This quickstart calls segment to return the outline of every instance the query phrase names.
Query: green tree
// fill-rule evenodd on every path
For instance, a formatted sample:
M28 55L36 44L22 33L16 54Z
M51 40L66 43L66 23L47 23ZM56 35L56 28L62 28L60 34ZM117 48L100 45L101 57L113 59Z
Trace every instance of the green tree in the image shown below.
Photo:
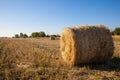
M54 34L50 36L56 37L60 37L60 35L58 34Z
M28 38L28 35L27 34L23 34L23 38Z
M20 38L23 38L23 35L25 34L21 33L20 34Z
M17 34L15 34L15 38L19 38L19 35Z
M33 32L31 35L31 37L39 37L39 33L37 32Z
M46 36L45 32L41 31L43 32L39 32L39 37L45 37Z
M60 37L59 33L58 35L57 33L56 37Z
M31 37L45 37L46 36L45 32L33 32L31 35Z
M120 35L120 27L117 27L117 29L116 27L114 31L112 31L113 36L114 35Z

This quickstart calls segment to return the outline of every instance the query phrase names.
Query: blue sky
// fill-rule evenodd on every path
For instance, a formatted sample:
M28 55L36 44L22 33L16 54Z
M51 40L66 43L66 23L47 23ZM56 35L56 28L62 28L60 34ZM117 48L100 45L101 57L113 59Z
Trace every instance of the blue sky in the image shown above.
M93 25L102 24L107 26L112 30L116 27L120 27L120 0L0 0L0 37L4 36L8 36L10 37L15 35L16 34L21 32L26 33L29 35L33 32L45 31L48 34L60 34L61 30L65 27L77 26L82 25Z

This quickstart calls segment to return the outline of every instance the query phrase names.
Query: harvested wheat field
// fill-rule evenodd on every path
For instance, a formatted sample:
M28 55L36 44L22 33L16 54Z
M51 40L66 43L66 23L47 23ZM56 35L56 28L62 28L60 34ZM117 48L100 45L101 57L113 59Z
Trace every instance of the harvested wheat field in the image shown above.
M113 36L114 45L115 47L113 56L111 60L105 63L101 64L92 64L80 65L75 67L71 67L67 64L64 61L61 54L60 49L59 40L51 40L48 38L28 38L24 39L8 38L1 38L0 41L0 80L120 80L120 36Z

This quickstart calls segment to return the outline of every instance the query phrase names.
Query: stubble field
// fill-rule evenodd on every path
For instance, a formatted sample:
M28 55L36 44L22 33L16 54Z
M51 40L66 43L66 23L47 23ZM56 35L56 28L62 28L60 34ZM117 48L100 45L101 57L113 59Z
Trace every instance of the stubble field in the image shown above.
M60 51L59 40L51 40L48 38L28 38L24 39L8 38L1 38L0 41L0 80L120 80L120 36L113 36L115 50L114 48L114 55L112 59L106 63L102 64L92 64L80 65L75 67L71 67L71 66L66 64L63 60Z

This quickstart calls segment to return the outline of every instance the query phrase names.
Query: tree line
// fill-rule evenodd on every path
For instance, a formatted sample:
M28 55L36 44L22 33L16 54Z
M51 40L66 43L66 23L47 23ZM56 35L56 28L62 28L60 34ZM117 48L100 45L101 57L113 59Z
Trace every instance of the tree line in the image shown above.
M30 34L32 35L28 36L28 35L24 33L23 35L22 31L20 34L15 34L14 38L30 38L43 37L51 37L49 36L56 37L60 37L60 35L58 34L54 35L56 34L50 35L45 35L47 34L43 31L39 32L34 32ZM120 27L116 27L112 32L111 30L111 34L114 35L120 35Z
M20 34L15 34L13 38L31 38L44 37L50 37L51 36L56 37L60 37L60 35L58 34L50 35L46 35L46 33L42 31L40 32L34 32L30 34L32 35L28 36L28 35L24 33L23 35L22 31Z
M26 34L21 33L19 34L14 34L16 35L12 38L28 38L28 35Z

